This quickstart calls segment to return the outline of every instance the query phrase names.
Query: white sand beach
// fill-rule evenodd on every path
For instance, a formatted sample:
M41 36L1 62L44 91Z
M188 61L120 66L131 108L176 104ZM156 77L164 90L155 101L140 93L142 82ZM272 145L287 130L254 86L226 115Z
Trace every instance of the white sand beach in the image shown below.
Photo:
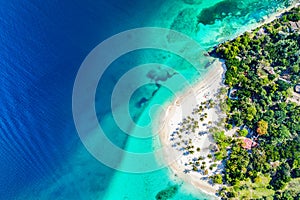
M165 114L161 116L162 127L160 134L160 141L163 146L170 146L170 142L176 142L173 132L177 129L184 118L190 118L185 113L197 115L194 109L202 103L211 99L215 101L217 92L223 84L224 69L220 61L215 61L209 70L204 79L185 92L179 95L173 102L173 104L168 106ZM206 157L210 152L210 146L214 144L212 137L212 135L207 132L209 122L215 122L219 120L221 114L216 107L214 107L207 109L207 118L203 119L199 127L195 129L194 133L190 133L180 136L182 138L189 139L194 147L194 149L200 148L201 150L188 155L183 155L175 162L169 166L172 172L184 181L190 183L204 192L210 194L214 195L220 186L210 184L207 178L222 169L221 162L216 163L217 167L212 170L208 170L208 172L205 176L201 171L194 171L190 166L185 164L192 162L196 158L202 157L204 159L200 161L209 164L211 160ZM178 145L173 147L179 151L182 145ZM205 134L198 134L203 132Z

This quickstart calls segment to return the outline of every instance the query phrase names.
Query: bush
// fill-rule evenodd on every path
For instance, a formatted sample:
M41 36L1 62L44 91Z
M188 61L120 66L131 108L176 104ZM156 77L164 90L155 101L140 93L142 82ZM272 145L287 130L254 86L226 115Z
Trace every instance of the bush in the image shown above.
M263 120L259 121L258 124L257 132L259 135L263 135L267 133L268 126L268 122L267 122Z
M219 174L217 174L211 177L213 182L216 184L222 184L223 183L222 178L223 177Z
M259 176L255 178L254 181L256 183L261 183L262 182L262 178Z
M234 127L230 124L226 124L226 128L229 130L230 130Z
M247 129L243 129L238 131L239 135L239 136L244 137L246 137L248 134L248 130Z

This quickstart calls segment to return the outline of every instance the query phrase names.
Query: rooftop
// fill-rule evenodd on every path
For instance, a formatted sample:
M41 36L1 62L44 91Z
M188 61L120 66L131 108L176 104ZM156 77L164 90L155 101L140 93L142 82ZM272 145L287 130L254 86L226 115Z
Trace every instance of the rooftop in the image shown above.
M250 150L252 146L253 141L251 139L247 138L246 137L243 141L242 147L245 149L246 149Z
M300 30L300 21L296 22L294 22L290 21L289 23L292 29L295 30Z

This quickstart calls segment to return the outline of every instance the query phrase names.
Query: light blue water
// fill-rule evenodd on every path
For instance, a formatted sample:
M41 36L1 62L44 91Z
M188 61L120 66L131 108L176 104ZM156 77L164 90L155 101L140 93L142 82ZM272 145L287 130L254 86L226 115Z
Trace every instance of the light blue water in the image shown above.
M89 52L99 43L112 35L125 30L145 26L155 26L171 28L185 33L197 40L206 49L243 31L247 27L284 4L285 0L259 0L238 1L232 0L222 1L226 4L218 4L221 0L211 1L186 0L182 1L161 0L147 1L130 1L121 0L99 1L93 0L39 1L1 0L0 5L0 64L1 68L0 77L0 114L0 199L154 199L156 194L174 183L166 168L158 171L139 175L114 171L95 160L84 148L76 132L72 118L71 101L73 84L80 65ZM150 62L165 62L184 73L193 80L199 75L190 72L186 64L173 56L165 61L160 53L142 53L126 56L109 69L105 84L106 88L99 87L98 93L104 101L110 101L110 90L121 75L133 66ZM144 151L153 147L151 140L141 143L128 137L113 125L108 104L98 105L97 110L100 123L107 127L110 139L119 146L128 150ZM157 88L152 85L136 92L130 109L132 114L143 123L147 118L139 118L140 114L150 106L152 102L163 102L170 96L163 92L157 92L153 99L151 95ZM182 199L205 198L199 191L192 192L187 186L183 186L173 199ZM220 14L212 19L205 19L205 15L200 14L207 7L209 13ZM145 97L150 100L140 107L133 101ZM197 24L198 16L204 21L208 24Z

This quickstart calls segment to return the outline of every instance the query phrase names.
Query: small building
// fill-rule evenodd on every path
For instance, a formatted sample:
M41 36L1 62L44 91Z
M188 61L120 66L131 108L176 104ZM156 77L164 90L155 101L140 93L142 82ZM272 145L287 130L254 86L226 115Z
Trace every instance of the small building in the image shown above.
M246 137L243 141L242 147L245 149L250 150L251 150L252 146L252 142L253 142L251 139L247 138Z
M243 139L242 147L245 149L250 150L251 150L252 147L256 147L257 145L258 144L254 141L248 138L247 138Z
M296 22L294 22L290 21L289 23L292 31L299 31L300 29L300 21Z
M300 84L296 84L294 88L294 90L295 92L300 94Z

